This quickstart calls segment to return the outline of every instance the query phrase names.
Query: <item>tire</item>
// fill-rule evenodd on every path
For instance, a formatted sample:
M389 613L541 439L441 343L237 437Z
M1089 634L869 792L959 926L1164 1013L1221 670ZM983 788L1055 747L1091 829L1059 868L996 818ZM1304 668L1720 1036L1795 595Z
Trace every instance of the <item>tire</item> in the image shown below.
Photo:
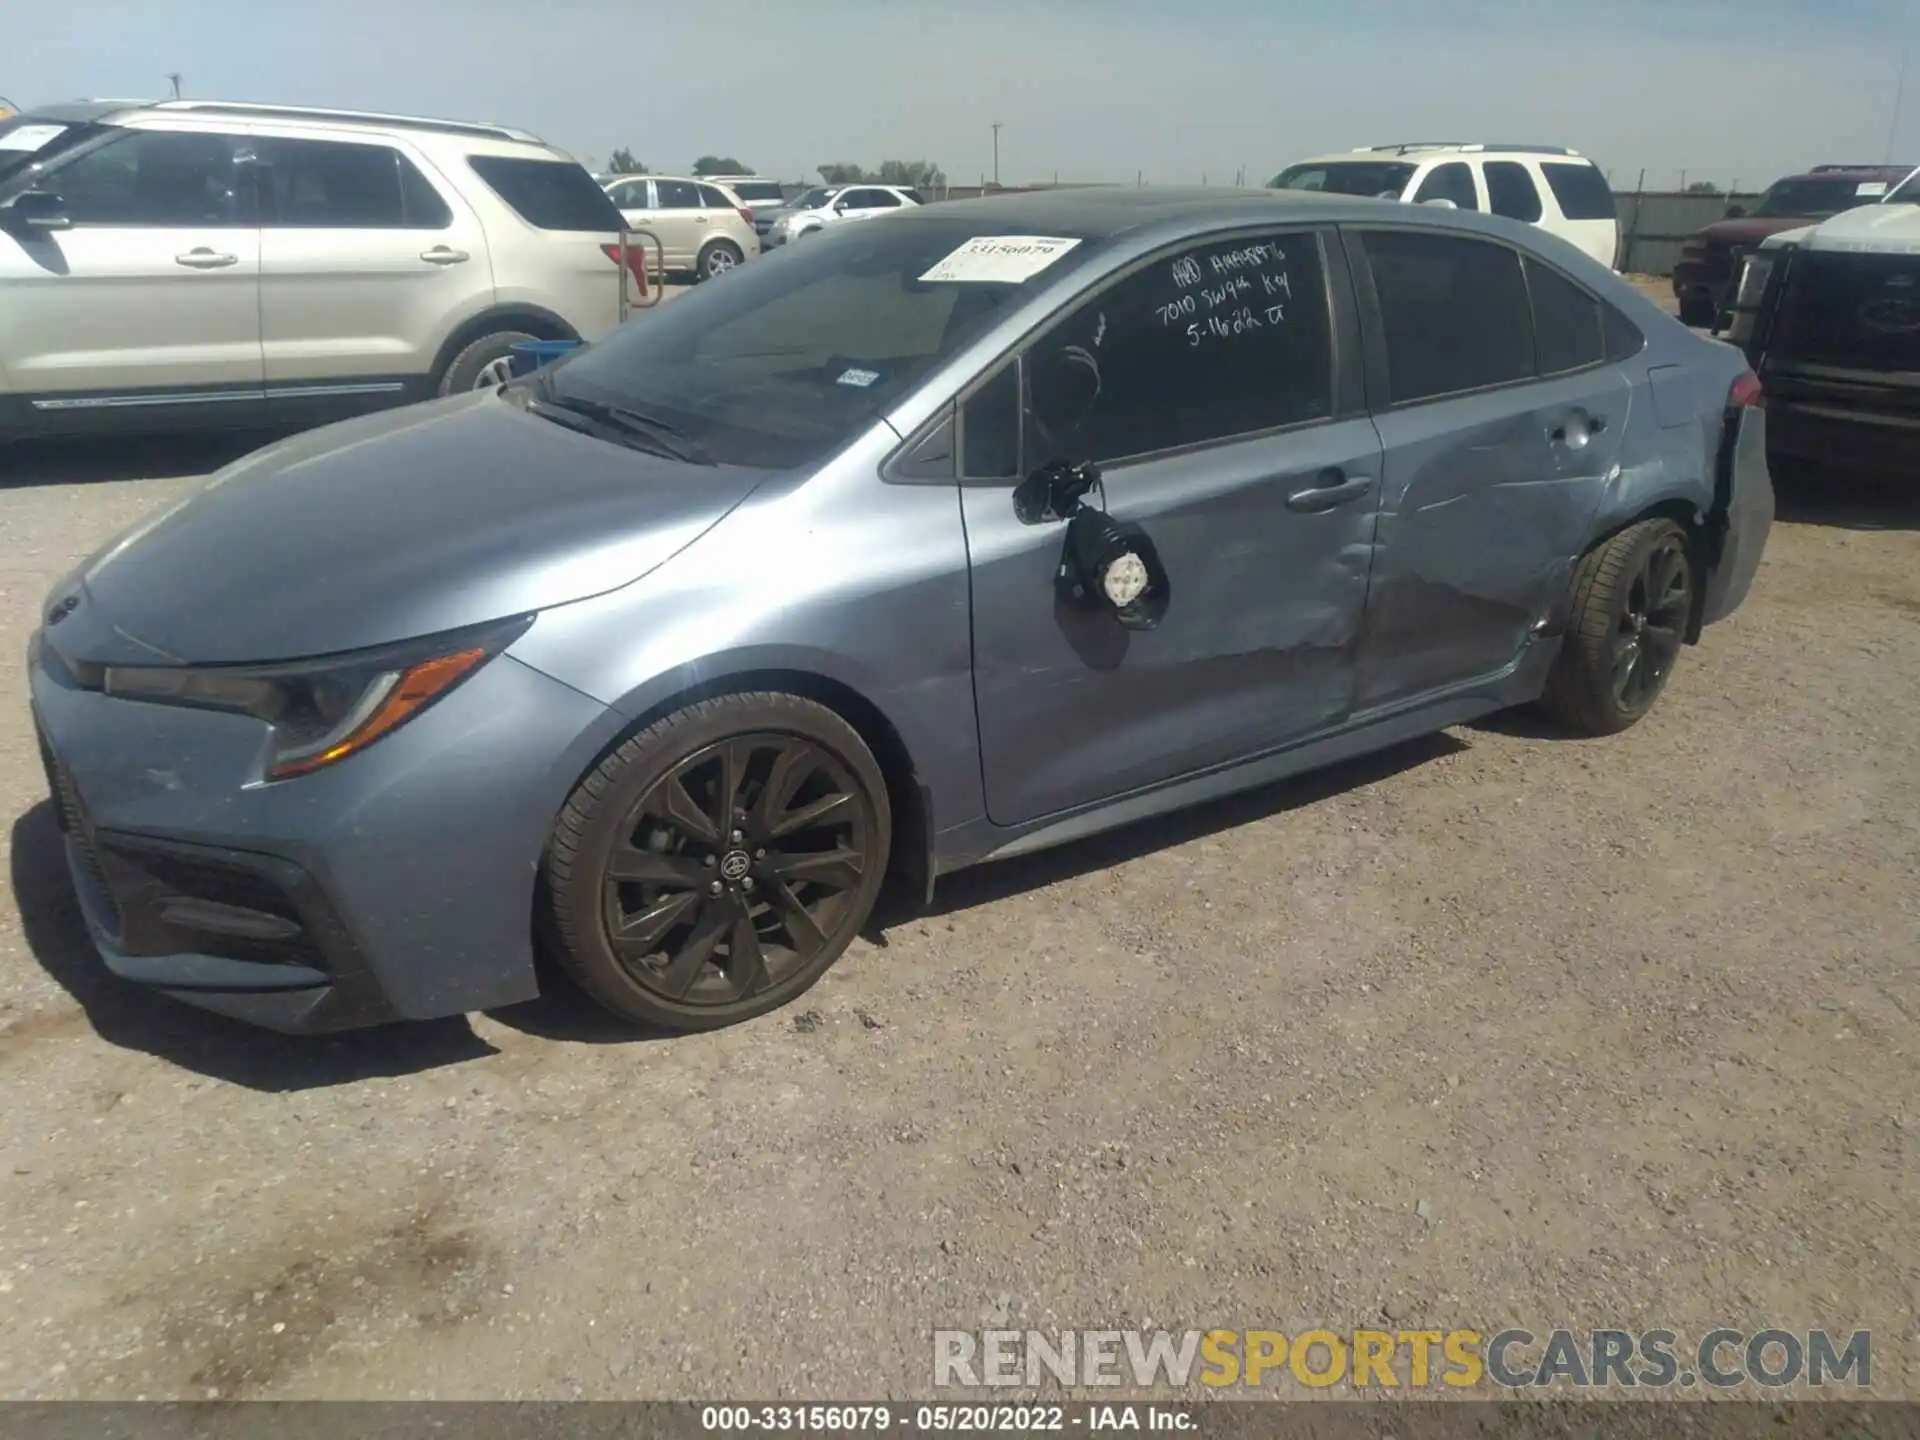
M757 691L703 700L653 723L624 742L578 784L557 818L544 864L548 930L559 963L592 999L622 1018L678 1032L717 1029L783 1006L818 982L866 922L884 879L891 844L891 817L884 777L871 752L851 726L820 704L788 694ZM731 810L729 829L715 822Z
M1696 573L1686 532L1672 520L1654 519L1634 524L1587 552L1575 569L1567 631L1540 703L1550 716L1579 733L1598 736L1623 732L1647 714L1664 689L1682 648L1696 598Z
M487 333L475 339L458 352L448 364L440 377L437 393L442 396L496 386L506 380L505 366L514 345L540 338L525 332L506 330Z
M721 239L710 242L699 254L696 269L699 280L707 281L736 267L744 262L744 253L739 246L728 240Z
M1691 328L1712 328L1719 312L1710 299L1700 297L1687 297L1679 301L1678 315L1681 322Z

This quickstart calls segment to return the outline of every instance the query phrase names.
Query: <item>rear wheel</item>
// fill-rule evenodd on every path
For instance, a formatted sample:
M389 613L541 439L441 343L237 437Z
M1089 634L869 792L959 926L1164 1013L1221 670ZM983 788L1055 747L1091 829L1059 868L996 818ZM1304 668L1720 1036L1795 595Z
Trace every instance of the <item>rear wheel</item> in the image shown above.
M738 266L745 259L742 250L731 241L721 239L710 242L700 253L697 264L697 274L701 280L709 280Z
M809 989L844 951L871 911L887 867L891 820L882 773L860 736L830 709L789 694L750 693L705 700L662 719L621 745L578 785L556 821L545 870L559 960L594 1000L623 1017L677 1030L715 1029L774 1009Z
M538 339L534 335L524 332L505 330L482 335L461 349L448 364L440 378L436 393L442 396L468 391L496 388L511 379L511 354L514 345Z
M1587 553L1575 570L1569 627L1542 699L1543 706L1556 720L1591 736L1619 733L1635 723L1650 710L1667 683L1681 650L1694 605L1695 575L1686 532L1673 521L1655 518L1629 527Z

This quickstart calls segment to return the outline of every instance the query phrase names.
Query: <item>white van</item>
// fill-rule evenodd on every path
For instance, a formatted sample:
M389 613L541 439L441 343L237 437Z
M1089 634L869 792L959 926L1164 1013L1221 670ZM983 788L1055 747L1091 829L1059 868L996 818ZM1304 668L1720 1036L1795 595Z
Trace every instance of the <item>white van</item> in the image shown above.
M1564 147L1446 142L1408 142L1313 158L1290 165L1270 182L1270 188L1329 192L1393 199L1413 203L1442 203L1532 223L1569 241L1606 266L1618 268L1619 228L1614 197L1602 172L1588 159Z

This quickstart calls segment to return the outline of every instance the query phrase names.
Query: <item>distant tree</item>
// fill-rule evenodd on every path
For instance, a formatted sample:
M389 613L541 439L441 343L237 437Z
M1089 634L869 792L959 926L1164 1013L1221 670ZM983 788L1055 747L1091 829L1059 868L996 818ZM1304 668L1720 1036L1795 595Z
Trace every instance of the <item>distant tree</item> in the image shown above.
M608 172L616 174L647 174L647 167L636 159L629 148L622 146L612 151L608 158Z
M1710 181L1694 181L1687 186L1685 193L1695 195L1717 195L1721 193L1720 188Z
M740 175L753 173L751 169L735 158L730 156L703 155L693 163L693 173L697 176L722 175Z
M881 183L911 188L939 188L947 178L937 165L928 161L916 161L886 160L880 165L876 178Z
M817 171L825 184L832 185L857 183L868 179L865 171L857 164L845 162L837 162L818 166Z

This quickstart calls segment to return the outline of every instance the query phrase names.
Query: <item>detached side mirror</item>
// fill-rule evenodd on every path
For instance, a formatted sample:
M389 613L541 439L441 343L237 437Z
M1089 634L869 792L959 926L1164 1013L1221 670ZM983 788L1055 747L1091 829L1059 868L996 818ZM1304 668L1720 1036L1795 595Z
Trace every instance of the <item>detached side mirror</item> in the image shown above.
M0 210L0 223L13 230L40 233L64 230L72 227L63 198L56 194L43 191L28 191L19 195L9 204Z
M1724 219L1736 219L1745 217L1748 212L1744 206L1737 204L1732 204L1727 207L1724 213Z
M1105 511L1081 507L1070 520L1059 584L1077 597L1090 597L1110 611L1125 629L1145 631L1157 627L1170 604L1170 583L1152 540L1136 525L1117 521Z

